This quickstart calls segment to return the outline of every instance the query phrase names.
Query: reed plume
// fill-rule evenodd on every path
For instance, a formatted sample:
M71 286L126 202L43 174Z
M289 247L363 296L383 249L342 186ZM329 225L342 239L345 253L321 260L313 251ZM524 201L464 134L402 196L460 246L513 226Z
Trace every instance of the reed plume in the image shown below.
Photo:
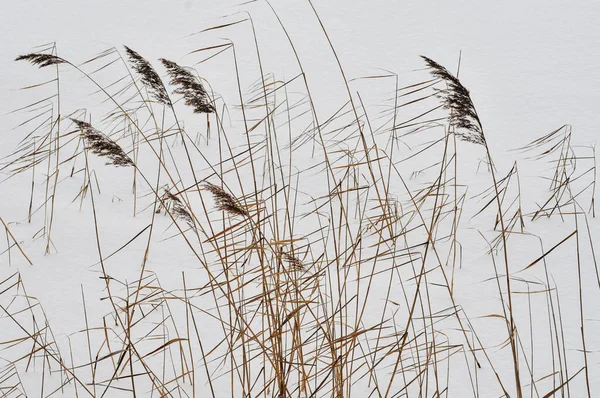
M131 64L133 68L142 78L142 82L149 90L152 95L158 102L168 106L172 106L172 104L167 91L161 79L158 74L149 62L138 53L126 46L124 46L129 58Z
M521 381L519 370L519 355L517 349L516 334L516 326L513 311L513 304L509 263L509 258L507 246L507 230L502 207L501 191L495 173L495 169L489 148L485 139L483 128L472 101L469 92L462 84L457 77L453 76L447 69L427 57L422 57L428 65L433 76L447 83L447 89L437 89L438 97L442 99L443 107L450 110L449 123L455 127L464 131L454 133L460 138L465 141L483 145L485 149L490 169L498 212L497 221L500 225L500 238L504 256L506 289L508 301L507 330L513 358L513 367L515 378L516 398L523 398Z
M462 84L459 79L450 73L447 69L431 59L425 56L421 56L430 70L431 75L443 81L447 84L447 88L443 89L436 89L438 98L442 99L442 106L450 111L449 123L457 129L456 135L464 141L482 145L486 144L482 126L469 92Z
M157 212L160 212L160 208L162 207L166 209L169 208L174 218L184 220L191 228L195 228L193 218L190 213L180 199L169 191L166 187L164 193L161 198L162 203Z
M179 94L183 96L185 101L185 104L194 108L194 113L211 113L215 112L215 108L211 103L211 101L205 89L197 77L185 68L180 66L174 62L161 58L161 61L167 70L170 78L170 84L171 84L177 87L173 92L175 94Z
M203 186L207 190L212 194L218 209L231 214L235 215L239 215L244 217L248 217L249 213L240 205L237 199L230 194L223 190L222 188L210 183L205 182Z
M288 252L282 252L281 256L283 260L287 262L289 266L295 269L303 269L304 265L300 259Z
M110 160L105 164L125 167L135 165L129 157L119 145L107 136L84 121L73 119L71 119L79 128L86 144L86 148L92 151L92 152L100 157L108 158Z
M27 61L34 65L36 65L40 68L65 63L69 63L65 60L57 56L51 54L33 53L28 53L30 54L21 55L16 58L15 61L20 61L22 60Z

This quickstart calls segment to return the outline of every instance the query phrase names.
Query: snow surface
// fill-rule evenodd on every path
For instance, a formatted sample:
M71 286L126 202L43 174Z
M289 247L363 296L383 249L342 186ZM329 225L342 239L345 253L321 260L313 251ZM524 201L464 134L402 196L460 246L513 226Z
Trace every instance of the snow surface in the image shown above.
M460 79L471 90L500 179L518 162L523 213L533 214L551 196L548 189L558 153L534 160L548 145L526 153L512 151L568 123L572 128L571 145L578 159L571 190L578 193L594 180L592 146L598 137L600 93L599 2L534 1L524 2L398 2L387 0L364 1L313 1L341 61L355 102L363 101L373 126L382 128L376 143L387 151L390 123L381 112L393 105L394 79L356 79L397 72L400 87L429 79L420 55L431 57L454 73L461 54ZM273 13L263 1L241 5L233 1L157 1L50 2L37 0L3 3L0 18L0 109L3 119L0 135L0 157L9 156L38 122L19 125L34 114L13 111L45 97L53 88L23 91L19 88L53 79L54 69L39 69L13 58L45 43L56 42L59 56L79 65L109 47L128 45L152 62L166 80L157 58L163 57L191 67L203 57L193 50L234 41L244 99L248 102L258 91L252 88L260 76L252 34L247 23L199 34L202 29L238 20L250 12L255 26L265 74L289 81L300 73L291 48ZM105 160L89 155L98 230L89 192L82 200L78 195L85 179L83 170L69 178L71 163L62 165L57 186L50 253L45 255L46 240L43 234L46 162L35 172L34 209L41 208L28 223L32 170L10 177L6 169L0 177L0 215L33 265L22 256L8 235L0 245L0 290L10 286L17 271L27 290L0 294L2 307L24 308L29 295L41 304L33 309L41 326L47 321L67 366L86 365L94 356L107 354L103 332L92 331L89 356L82 292L90 328L102 328L104 316L112 312L99 262L97 235L104 259L152 223L152 192L138 176L137 211L134 217L133 170L104 165ZM600 392L600 288L592 245L600 231L600 225L589 210L593 186L577 197L583 211L574 219L572 202L550 217L526 218L525 233L509 237L511 272L524 396L544 396L584 367L580 322L580 281L591 397ZM435 328L436 343L463 346L439 369L445 396L517 396L507 332L493 266L503 275L502 248L490 256L485 238L496 239L494 204L477 214L493 197L479 195L491 186L490 172L480 161L486 157L481 146L458 142L458 190L465 193L458 236L461 247L461 266L454 270L454 300L461 310L459 317L477 332L470 344L487 349L476 353L482 367L477 369L454 316L443 276L430 249L426 268L432 270L427 281L430 308L419 308L417 316L441 314ZM349 100L338 66L308 2L302 1L272 1L297 49L321 124ZM163 210L157 217L146 269L155 273L161 287L182 298L184 272L188 289L198 289L210 282L207 273ZM319 144L309 140L293 146L293 183L298 202L296 236L309 233L336 216L325 206L320 216L301 217L329 192ZM402 330L411 301L405 301L399 279L405 284L409 300L417 284L412 266L393 273L383 259L380 264L363 261L365 275L373 268L383 271L374 278L361 327L367 328L385 319ZM230 52L194 67L221 98L219 110L234 154L247 149L235 71ZM226 335L214 317L224 302L199 289L193 301L204 351L214 350L209 367L215 379L216 396L242 396L239 385L231 392L229 363L220 363L227 347L219 344ZM436 146L420 157L414 154L445 134L442 126L403 138L394 156L398 173L407 181L413 195L436 180L440 164L413 176L413 172L440 162L444 146ZM118 126L102 120L114 107L86 78L71 68L60 66L62 116L86 108L93 125L107 133ZM107 274L119 281L135 282L139 277L148 237L147 232L106 261ZM41 383L44 363L39 356L26 372L27 359L16 364L26 396L50 395L62 382L56 373ZM33 342L13 347L10 341L24 335L5 312L0 315L0 367L26 354ZM358 380L365 368L357 372L350 396L419 396L419 386L397 376L389 393L374 390L367 379ZM178 334L190 337L192 352L201 352L194 330L186 321L188 308L177 301L168 322L159 325L170 340ZM331 151L353 148L359 142L355 134L334 131L353 119L347 115L326 127ZM211 396L202 359L194 356L196 387L171 392L171 396ZM206 131L205 115L194 115L179 102L177 113L192 140ZM290 153L286 113L277 116L278 139L282 149L282 168L287 174ZM211 140L200 139L199 148L214 166L220 159L215 119L211 121ZM235 196L252 193L254 181L247 166L240 186L232 171L225 178ZM588 392L583 371L555 395L583 398ZM179 139L168 141L187 186L193 177ZM139 167L153 184L156 180L156 157L142 145ZM394 172L389 195L411 210L410 197ZM123 76L125 67L115 64L95 75L104 86ZM218 184L200 153L193 152L194 173ZM436 232L443 265L448 255L448 218ZM292 124L291 137L298 138L311 123L311 115L299 113ZM400 108L398 120L407 120L430 108L432 98L425 104ZM421 229L402 242L424 254L427 236ZM560 319L552 319L548 298L547 281L553 289L550 297L560 298ZM577 229L581 231L528 270L519 272ZM305 91L300 78L288 87L290 99L303 100ZM320 248L317 237L306 262L319 262L319 251L331 251L331 242ZM82 386L72 383L54 395L86 396ZM378 370L384 386L395 368L389 358ZM507 210L515 211L516 180L507 189ZM89 364L73 371L87 383L91 383ZM138 396L150 396L151 386L140 376ZM148 353L162 343L163 338L139 344ZM131 137L117 133L118 142L127 150L132 148ZM209 198L207 220L222 217ZM432 370L424 383L430 387L426 396L434 396L435 382ZM359 184L369 184L368 169L360 166ZM131 392L110 388L106 396L131 396ZM149 358L152 367L168 362L161 354ZM259 385L251 396L275 395L275 386L265 393ZM264 140L264 122L257 129L252 142ZM204 237L193 242L197 250L209 250ZM249 110L252 125L261 119L261 110ZM348 294L367 287L363 280L350 286ZM422 207L429 225L433 200ZM98 379L111 378L110 370L98 368ZM374 213L374 192L372 184L367 208ZM365 236L363 259L374 250ZM204 213L196 193L191 193L197 212ZM254 359L253 378L261 371L260 359ZM389 282L393 304L384 306ZM377 334L367 334L362 344L373 343ZM334 396L329 388L317 392L315 396ZM359 266L349 272L349 280L356 281ZM146 326L159 322L160 314L154 313ZM126 377L114 386L131 388ZM64 121L62 135L75 130ZM124 296L126 289L114 282L113 288ZM81 154L74 170L82 168L85 161ZM568 376L552 372L568 366ZM334 167L354 162L343 157ZM102 396L103 386L97 385L94 395ZM506 300L504 278L498 279ZM290 396L311 396L297 390ZM557 333L549 324L562 323ZM267 178L260 172L259 187ZM531 387L530 365L536 388ZM269 210L282 211L269 202ZM167 114L168 127L175 121Z

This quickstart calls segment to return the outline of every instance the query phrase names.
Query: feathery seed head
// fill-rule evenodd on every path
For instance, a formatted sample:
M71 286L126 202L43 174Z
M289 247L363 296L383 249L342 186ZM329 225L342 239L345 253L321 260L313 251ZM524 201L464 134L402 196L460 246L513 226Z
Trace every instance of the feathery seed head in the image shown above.
M211 102L209 97L205 89L198 78L195 76L188 70L171 61L164 59L160 59L166 69L170 77L170 84L171 84L177 87L173 92L175 94L179 94L183 96L185 101L185 104L194 108L194 113L211 113L215 112L215 108Z

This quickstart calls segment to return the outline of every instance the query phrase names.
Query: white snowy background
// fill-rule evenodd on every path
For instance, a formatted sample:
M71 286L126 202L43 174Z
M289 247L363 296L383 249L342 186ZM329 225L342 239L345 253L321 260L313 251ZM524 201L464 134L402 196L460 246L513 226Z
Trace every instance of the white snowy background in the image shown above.
M401 87L428 79L420 54L432 58L455 73L460 55L460 79L469 90L486 132L486 138L500 176L504 176L518 160L524 212L534 212L548 197L549 182L539 177L552 175L552 158L534 162L525 155L512 151L566 124L572 126L571 145L580 148L580 156L589 156L600 132L600 2L588 1L368 1L314 0L315 7L349 79L396 72ZM19 88L53 78L52 73L13 59L43 44L56 41L58 55L78 65L110 47L127 45L152 62L165 79L157 58L163 57L190 66L200 59L193 50L233 40L238 51L241 87L247 91L260 77L248 24L200 34L203 29L244 18L247 11L253 18L265 72L284 80L299 74L293 52L273 13L265 2L197 1L8 1L0 3L0 116L0 157L9 156L28 132L28 126L19 126L28 115L13 111L40 98ZM7 174L0 174L0 215L34 265L29 265L14 246L8 254L6 239L0 246L0 281L19 271L29 295L39 300L63 353L69 350L66 336L73 337L75 364L88 363L87 343L79 331L85 329L81 292L85 291L90 327L99 327L109 309L100 275L90 197L75 200L83 179L62 180L57 189L52 251L45 255L45 240L35 235L44 223L43 215L27 221L32 174L28 172L6 180ZM462 266L456 273L455 299L470 317L494 363L509 396L515 396L510 348L500 348L507 337L504 321L485 317L502 311L487 245L477 231L493 236L494 209L471 219L488 200L474 197L492 184L488 170L479 163L486 153L478 146L460 142L459 184L470 186L461 222ZM302 62L319 119L328 120L349 98L331 50L308 1L273 1L273 6L289 33ZM149 224L151 208L132 217L131 172L113 168L91 159L103 192L98 196L100 237L105 255L113 252ZM600 394L600 290L591 245L600 233L600 223L589 213L590 189L580 199L589 224L579 215L582 292L591 395ZM546 259L560 297L564 340L560 344L568 358L569 378L582 368L579 295L575 239L570 239ZM523 396L544 396L561 383L551 377L554 356L548 331L548 303L543 293L533 297L529 311L526 295L519 296L518 327L523 330L523 356L529 355L530 337L535 347L535 389L522 362ZM161 214L148 264L165 289L181 289L183 271L189 284L197 287L207 282L206 275L183 243L171 238L177 232ZM510 243L513 277L545 282L544 272L536 266L530 274L517 273L575 230L573 215L526 222L527 233L543 235L544 252L535 237L517 237ZM245 147L235 75L230 60L196 65L198 72L231 108L225 118L234 149ZM100 121L111 107L89 82L70 67L61 68L61 108L64 115L85 107L94 121ZM483 362L475 382L461 370L450 374L443 396L504 396L487 361ZM372 116L389 104L394 80L352 80L351 92L360 94ZM146 239L130 245L107 263L110 275L130 281L138 277ZM433 151L431 158L396 165L415 190L436 178L439 168L411 179L412 172L437 162L441 152ZM26 372L22 360L17 367L27 396L40 396L41 362ZM324 171L318 168L301 182L305 195L326 195ZM366 323L377 323L389 278L378 279ZM584 397L588 392L583 371L556 396ZM192 137L204 128L204 118L182 109L186 128ZM311 143L294 153L294 164L307 167L314 162ZM223 332L208 321L203 325L207 348L217 344L209 336ZM226 376L218 380L216 396L232 396ZM211 396L205 381L199 381L189 396ZM372 390L362 380L351 392L355 397L367 396ZM216 161L214 123L211 143L202 145L211 161ZM0 358L8 362L16 359L7 343L0 347ZM0 329L0 341L18 338L18 329ZM444 309L446 297L433 287L431 300ZM42 172L37 190L37 207L44 193ZM105 396L131 396L129 392L112 389ZM75 396L75 389L69 387L55 395ZM208 175L206 165L197 159L199 174ZM576 183L583 187L591 181L594 172ZM404 386L399 377L394 385L389 396ZM394 366L382 368L383 378L389 378ZM409 110L399 118L408 119L420 112ZM592 166L590 159L582 160L580 171ZM415 153L405 147L397 160ZM319 391L315 396L333 396L333 391ZM203 363L195 357L199 379ZM516 284L515 291L526 291L526 284ZM48 396L59 384L55 384L41 394ZM150 396L149 389L142 389L137 396ZM400 183L391 184L402 198ZM9 324L5 314L0 314L2 325ZM499 250L496 256L499 266L503 266ZM392 293L400 302L400 289ZM139 203L152 204L147 197ZM317 226L303 226L306 232ZM415 284L410 275L404 281ZM6 233L0 224L0 237Z

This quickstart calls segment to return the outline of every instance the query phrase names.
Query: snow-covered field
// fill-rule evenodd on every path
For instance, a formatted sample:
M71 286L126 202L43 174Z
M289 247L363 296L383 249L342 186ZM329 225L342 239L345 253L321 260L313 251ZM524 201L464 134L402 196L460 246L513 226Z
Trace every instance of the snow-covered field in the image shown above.
M596 140L599 122L600 4L532 1L491 4L473 1L426 4L421 2L255 1L44 2L35 0L3 4L0 25L3 41L0 59L0 236L0 396L347 397L498 397L594 396L600 392L600 281L593 244L600 231L596 213Z

